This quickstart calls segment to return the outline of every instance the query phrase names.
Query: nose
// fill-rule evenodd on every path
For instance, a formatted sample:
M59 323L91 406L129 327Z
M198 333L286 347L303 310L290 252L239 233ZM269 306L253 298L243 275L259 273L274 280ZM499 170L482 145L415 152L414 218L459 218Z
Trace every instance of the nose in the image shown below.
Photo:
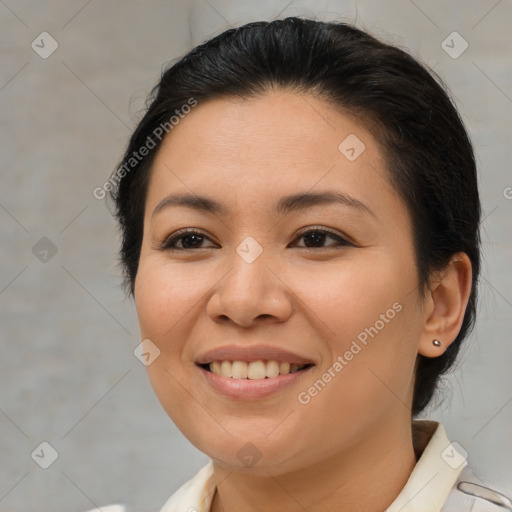
M241 244L236 252L231 256L229 269L224 276L218 281L208 302L206 310L209 317L216 322L232 322L244 328L250 328L258 322L284 322L290 317L293 311L293 294L284 279L278 262L269 258L270 251L264 251L254 259L254 253L248 258L242 249L248 247L252 250L251 245L245 247Z

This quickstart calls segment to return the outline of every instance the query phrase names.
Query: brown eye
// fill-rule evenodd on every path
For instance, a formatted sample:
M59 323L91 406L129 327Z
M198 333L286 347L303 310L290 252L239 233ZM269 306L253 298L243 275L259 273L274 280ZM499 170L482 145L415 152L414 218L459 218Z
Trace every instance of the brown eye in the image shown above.
M312 249L317 248L322 249L326 249L343 246L351 246L353 244L342 237L328 230L322 229L309 229L301 234L296 240L304 239L304 244L297 247ZM159 244L158 248L161 250L179 251L208 248L202 246L203 242L210 239L205 234L199 231L190 229L180 232L169 237ZM330 238L336 242L325 246L325 241Z
M305 245L300 247L311 248L326 248L352 245L352 244L340 236L331 232L327 230L321 229L311 229L304 232L297 238L297 240L304 239ZM337 242L335 244L331 244L327 246L323 246L324 243L329 237Z
M179 250L202 249L201 245L205 240L209 240L207 236L199 231L187 230L168 238L162 243L159 245L159 249L164 250ZM181 243L181 247L177 245Z

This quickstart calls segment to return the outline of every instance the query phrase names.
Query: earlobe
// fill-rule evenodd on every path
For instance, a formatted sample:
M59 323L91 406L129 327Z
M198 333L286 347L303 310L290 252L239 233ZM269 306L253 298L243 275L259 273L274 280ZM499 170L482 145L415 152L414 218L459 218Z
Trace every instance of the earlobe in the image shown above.
M418 349L419 354L428 357L437 357L443 354L447 348L455 339L460 331L471 292L472 280L472 265L466 253L456 253L442 270L436 278L431 280L426 300L429 306L425 309L424 326Z

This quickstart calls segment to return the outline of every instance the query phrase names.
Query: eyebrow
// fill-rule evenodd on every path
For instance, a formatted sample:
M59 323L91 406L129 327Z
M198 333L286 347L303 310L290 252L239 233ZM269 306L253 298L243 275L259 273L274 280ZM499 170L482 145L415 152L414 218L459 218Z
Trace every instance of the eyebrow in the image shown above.
M339 204L353 208L363 213L369 214L376 218L374 212L365 204L359 200L347 194L336 191L330 191L298 193L282 197L274 206L274 212L277 214L285 214L294 211L298 211L320 205ZM162 210L172 206L179 206L191 208L200 211L217 215L225 216L229 213L229 209L224 205L210 198L193 194L170 194L160 201L152 213L152 217Z

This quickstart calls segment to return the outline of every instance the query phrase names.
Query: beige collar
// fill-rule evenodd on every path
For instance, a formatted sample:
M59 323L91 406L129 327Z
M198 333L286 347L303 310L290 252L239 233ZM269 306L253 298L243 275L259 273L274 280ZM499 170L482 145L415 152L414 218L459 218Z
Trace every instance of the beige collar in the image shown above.
M414 449L419 459L405 486L386 512L440 512L458 476L467 463L462 454L463 450L455 443L450 443L442 425L436 422L424 420L417 420L412 423ZM180 488L166 503L160 512L182 512L188 510L196 512L209 512L216 488L213 471L213 464L211 460L207 465L200 470L195 476Z
M424 420L413 421L413 440L416 453L421 455L406 484L393 503L388 508L386 512L440 512L461 471L467 464L463 449L456 443L450 443L443 426L436 422Z

